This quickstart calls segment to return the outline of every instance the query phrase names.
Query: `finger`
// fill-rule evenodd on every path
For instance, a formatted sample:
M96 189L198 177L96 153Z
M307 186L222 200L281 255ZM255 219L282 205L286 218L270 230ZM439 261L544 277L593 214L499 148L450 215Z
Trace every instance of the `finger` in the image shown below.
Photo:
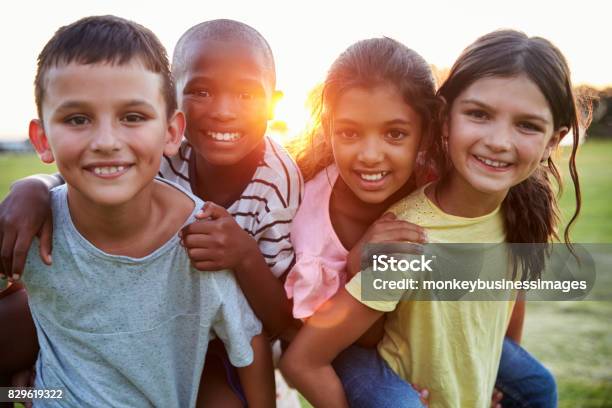
M196 248L186 250L190 259L193 263L210 261L219 263L222 254L218 251L206 249Z
M428 406L429 392L427 389L423 389L423 390L419 392L419 396L420 400L423 405Z
M383 227L377 228L372 234L369 242L387 242L395 240L404 240L412 242L424 243L428 241L426 233L421 229L410 225L394 224L390 224Z
M182 228L180 236L183 240L189 235L196 234L200 234L204 235L214 233L214 225L212 220L198 220Z
M224 217L229 215L226 209L210 201L205 203L201 211L196 214L196 218L200 220L203 219L211 219L213 220Z
M3 273L8 277L6 278L12 279L11 270L12 272L12 259L16 236L14 232L9 230L4 232L2 239L2 245L0 248L0 263L2 266Z
M381 220L394 220L396 219L396 215L394 213L390 212L386 212L378 219Z
M215 246L215 239L211 235L205 234L191 234L183 236L182 241L183 246L187 249L194 248L210 248Z
M201 261L203 262L198 262L192 263L192 266L196 269L200 271L210 272L211 271L218 271L224 269L220 267L219 263L211 261Z
M52 249L52 233L53 227L52 222L52 218L53 217L49 216L43 225L39 233L40 241L40 245L39 250L41 258L45 264L50 265L52 264L52 259L51 255Z
M28 251L31 245L32 241L32 237L22 234L16 239L15 246L13 252L13 260L11 272L13 279L19 279L23 271Z
M398 229L388 230L383 233L377 235L373 237L371 242L381 243L398 242L408 242L424 244L426 241L425 237L419 232L411 229L406 229L400 228Z

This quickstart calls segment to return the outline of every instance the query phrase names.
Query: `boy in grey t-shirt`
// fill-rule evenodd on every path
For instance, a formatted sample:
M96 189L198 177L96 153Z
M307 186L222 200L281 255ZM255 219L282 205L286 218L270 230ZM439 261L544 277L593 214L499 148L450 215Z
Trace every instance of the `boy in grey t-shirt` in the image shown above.
M40 54L35 85L39 118L30 123L30 138L43 162L55 162L67 184L52 191L54 263L46 266L32 250L23 276L40 344L35 385L38 389L63 389L62 400L36 400L41 405L74 406L194 406L208 342L213 330L225 343L233 365L244 366L253 362L252 338L261 332L261 325L252 312L229 271L206 273L193 271L176 234L184 224L191 222L203 203L173 184L155 179L162 155L176 153L184 127L184 116L177 111L165 50L148 29L117 17L89 17L59 29Z

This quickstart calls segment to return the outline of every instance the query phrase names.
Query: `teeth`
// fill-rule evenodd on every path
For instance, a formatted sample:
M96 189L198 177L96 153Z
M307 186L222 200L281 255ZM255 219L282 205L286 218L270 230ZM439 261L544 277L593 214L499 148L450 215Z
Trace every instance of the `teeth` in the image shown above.
M492 167L501 168L507 167L511 164L507 163L498 161L491 160L480 156L476 156L478 160Z
M236 132L234 133L226 133L207 131L208 136L209 136L215 140L220 141L235 141L241 138L241 134Z
M114 174L120 172L122 172L125 168L125 166L109 166L107 167L95 167L93 170L94 173L98 175L105 175Z
M387 173L388 172L381 172L377 173L371 174L361 173L359 174L362 179L368 181L378 181L382 179Z

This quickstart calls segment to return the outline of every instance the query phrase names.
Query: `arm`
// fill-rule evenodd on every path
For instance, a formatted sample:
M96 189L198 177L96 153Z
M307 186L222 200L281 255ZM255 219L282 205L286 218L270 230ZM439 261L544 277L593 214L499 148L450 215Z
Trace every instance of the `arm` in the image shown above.
M30 247L33 238L36 234L40 234L40 252L41 258L46 264L51 264L51 232L52 228L51 221L49 194L50 189L63 183L63 179L59 175L41 175L31 176L20 180L12 185L10 193L0 205L0 275L5 275L13 279L19 279L23 271L26 255Z
M351 296L344 288L341 291L321 307L304 325L281 360L280 367L285 376L306 398L313 405L319 407L344 407L348 406L341 382L330 364L338 354L358 339L383 313L367 307Z
M240 287L256 314L262 321L266 330L272 337L276 337L292 323L291 304L287 298L281 281L273 275L258 247L257 242L237 224L233 218L224 208L207 201L203 210L198 216L199 220L184 228L182 232L183 243L195 268L202 271L214 271L224 269L229 269L233 270Z
M519 345L522 337L523 326L524 322L526 301L523 292L519 292L512 313L506 333L506 337L508 337Z
M238 375L249 407L257 408L262 407L274 407L276 403L276 398L274 372L271 349L270 344L266 335L262 334L253 337L251 344L254 354L254 359L252 365L237 368Z

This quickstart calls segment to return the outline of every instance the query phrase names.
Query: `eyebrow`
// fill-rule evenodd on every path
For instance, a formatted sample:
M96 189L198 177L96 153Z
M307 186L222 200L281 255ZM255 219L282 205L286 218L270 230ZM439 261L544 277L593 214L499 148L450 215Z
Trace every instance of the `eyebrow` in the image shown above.
M408 120L400 119L395 119L384 122L384 125L389 126L395 125L410 126L412 125L412 122ZM346 124L358 125L359 123L351 119L347 118L336 118L333 122L338 122Z
M69 100L60 105L57 110L59 112L67 110L78 109L86 109L91 108L94 104L87 102L75 100ZM132 99L126 101L122 103L122 107L127 108L141 107L143 106L149 109L155 110L152 104L144 100L136 99Z
M481 107L487 110L491 111L495 111L494 108L481 101L476 99L472 99L468 98L469 99L464 99L459 101L460 104L473 104ZM530 114L527 113L519 115L525 119L538 121L546 124L550 121L540 115L534 114Z

